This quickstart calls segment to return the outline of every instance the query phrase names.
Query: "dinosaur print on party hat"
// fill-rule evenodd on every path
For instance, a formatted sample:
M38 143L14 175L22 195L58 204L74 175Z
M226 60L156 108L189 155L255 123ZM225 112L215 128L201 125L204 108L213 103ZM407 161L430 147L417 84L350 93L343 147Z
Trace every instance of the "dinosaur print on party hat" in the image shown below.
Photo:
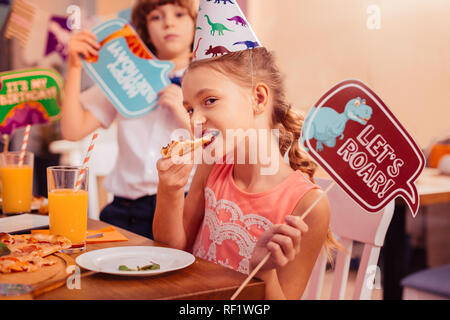
M251 49L255 48L259 46L259 43L254 41L240 41L233 44L234 45L244 45L248 48L246 49Z
M226 3L234 4L231 0L222 0L223 1L223 4L228 4ZM219 5L221 0L216 0L213 2ZM209 2L213 0L207 0Z
M219 36L224 34L225 29L227 31L233 32L233 30L228 29L226 26L220 23L212 23L208 15L205 14L206 20L207 18L208 23L211 27L211 33L214 37L216 31L218 32Z
M197 20L196 33L194 43L193 61L211 58L234 52L256 48L261 45L253 30L246 19L236 0L199 0L199 12Z
M244 27L248 26L247 25L247 22L241 17L239 16L235 16L226 20L233 21L235 21L236 25L240 25L239 24Z

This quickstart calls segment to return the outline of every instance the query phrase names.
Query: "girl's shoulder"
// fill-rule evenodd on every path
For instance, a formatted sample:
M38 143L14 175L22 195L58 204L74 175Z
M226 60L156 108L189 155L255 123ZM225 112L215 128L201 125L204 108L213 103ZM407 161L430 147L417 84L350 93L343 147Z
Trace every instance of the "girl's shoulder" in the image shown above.
M319 186L312 182L307 174L299 170L291 171L290 172L280 185L278 185L272 197L272 202L278 200L280 208L283 207L286 214L300 215L320 196L322 192Z
M307 192L313 189L321 189L317 185L312 182L307 174L298 169L296 170L293 169L289 165L280 168L280 178L282 182L278 184L279 191L285 193L292 193L301 198Z
M279 186L278 194L290 202L292 207L291 212L301 203L305 203L304 199L313 194L320 193L320 187L313 183L306 174L299 170L296 170L285 179L284 183Z
M299 198L292 212L292 215L303 216L306 211L309 211L308 215L304 219L304 220L310 228L317 230L324 228L327 229L329 224L330 216L330 208L327 196L323 193L324 191L319 187L311 182L310 182L314 187L309 189L305 192L301 198Z

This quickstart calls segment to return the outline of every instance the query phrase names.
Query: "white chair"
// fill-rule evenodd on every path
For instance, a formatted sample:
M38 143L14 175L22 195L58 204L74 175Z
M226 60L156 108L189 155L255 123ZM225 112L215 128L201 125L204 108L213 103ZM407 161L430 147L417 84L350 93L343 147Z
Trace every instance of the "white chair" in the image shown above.
M376 213L370 213L361 208L354 200L349 197L341 187L336 184L327 194L330 204L331 210L330 227L333 234L339 238L339 242L346 251L339 250L337 254L334 269L333 281L331 289L330 299L335 300L340 300L344 299L346 290L353 244L354 241L360 242L364 244L362 255L357 274L353 295L353 300L366 299L371 299L373 284L378 268L377 264L381 248L394 211L394 200L389 203L384 209ZM302 298L320 300L327 263L327 255L322 251L315 264L306 290ZM329 179L316 178L316 182L323 190L333 181Z

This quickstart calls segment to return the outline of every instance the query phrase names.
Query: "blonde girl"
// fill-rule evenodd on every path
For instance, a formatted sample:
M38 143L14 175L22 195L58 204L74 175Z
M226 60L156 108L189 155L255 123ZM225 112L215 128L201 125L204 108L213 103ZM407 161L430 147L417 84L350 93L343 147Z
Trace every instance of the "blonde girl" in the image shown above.
M261 175L262 169L268 165L259 160L255 164L248 161L255 151L245 147L245 163L239 163L236 154L238 148L250 145L248 136L237 140L237 144L216 142L215 159L224 159L226 163L204 164L198 166L189 192L185 200L183 191L193 165L184 163L175 164L171 159L160 159L157 164L159 174L158 197L154 223L155 238L174 247L192 252L197 256L248 274L269 251L272 256L256 276L266 282L266 299L298 299L302 296L315 262L323 246L330 247L334 244L329 229L330 212L327 198L323 197L303 221L299 217L323 192L311 182L316 167L298 145L303 119L286 101L281 75L275 64L273 55L264 48L257 48L228 54L221 57L193 62L187 70L182 84L185 107L190 116L192 126L202 126L202 133L217 129L225 141L232 138L229 133L238 131L255 132L259 141L267 141L266 151L276 147L277 153L268 152L273 163L279 163L276 172L270 175ZM278 128L278 143L271 132ZM286 152L290 163L283 160Z

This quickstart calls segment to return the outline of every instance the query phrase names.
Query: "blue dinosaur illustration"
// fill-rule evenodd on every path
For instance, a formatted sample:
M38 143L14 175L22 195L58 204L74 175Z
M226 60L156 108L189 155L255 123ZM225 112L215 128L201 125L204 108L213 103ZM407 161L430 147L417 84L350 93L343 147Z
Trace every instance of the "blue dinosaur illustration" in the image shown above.
M371 107L367 105L365 100L359 97L349 101L346 105L343 113L339 114L334 109L327 107L323 107L318 110L313 122L311 124L311 115L318 109L312 108L305 119L304 126L305 130L302 135L302 142L304 146L306 141L315 138L317 142L315 150L319 152L323 150L323 144L328 147L332 148L335 147L337 137L341 140L344 138L344 132L346 125L349 120L355 121L363 125L367 124L371 117L373 112ZM306 130L309 128L308 137Z
M230 0L222 0L223 2L223 4L226 4L227 2L233 4L235 4ZM215 2L213 3L220 4L220 2L221 0L215 0ZM213 0L207 0L208 2Z
M258 47L259 47L259 43L255 41L240 41L233 44L234 45L240 45L238 44L246 45L247 49L252 49Z

